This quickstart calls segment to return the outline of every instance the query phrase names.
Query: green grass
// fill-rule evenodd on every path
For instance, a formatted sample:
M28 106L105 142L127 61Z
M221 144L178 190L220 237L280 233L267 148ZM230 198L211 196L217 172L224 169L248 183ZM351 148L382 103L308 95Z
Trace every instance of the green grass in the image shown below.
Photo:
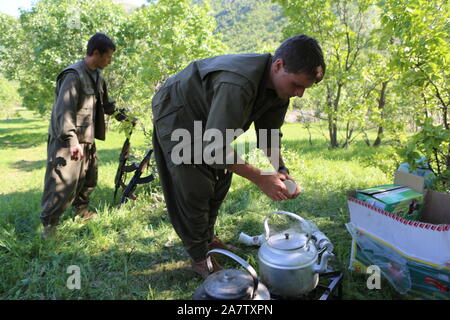
M118 157L124 138L122 134L112 131L107 134L107 141L97 141L99 163L99 183L93 194L91 204L99 213L100 219L85 223L74 217L70 209L64 214L55 239L46 242L41 238L40 205L46 158L47 121L33 116L28 112L22 112L22 118L0 121L0 266L0 299L189 299L202 280L189 271L189 258L185 252L168 219L157 181L146 187L138 187L139 200L118 208L113 203L114 178ZM409 297L399 295L383 280L381 290L368 290L366 286L367 276L351 272L348 268L351 238L345 228L349 218L346 200L346 190L389 183L392 179L377 168L366 165L368 159L383 151L383 147L374 150L360 141L345 149L330 150L324 137L316 131L312 137L313 145L309 144L307 131L298 124L288 124L283 127L285 145L285 157L292 174L305 190L296 200L274 203L248 181L235 175L230 192L220 211L216 230L222 239L238 247L240 256L257 268L257 249L243 246L237 242L239 233L258 234L263 232L262 219L269 213L276 210L290 211L315 222L334 244L336 257L332 267L345 271L344 288L344 299L403 299ZM66 285L68 277L67 268L72 265L80 266L81 273L81 290L69 290ZM137 130L132 137L132 145L142 151L148 147L148 141L141 130ZM231 269L237 266L224 258L220 262ZM257 164L268 165L259 157L255 157ZM253 133L248 132L245 137L252 141Z

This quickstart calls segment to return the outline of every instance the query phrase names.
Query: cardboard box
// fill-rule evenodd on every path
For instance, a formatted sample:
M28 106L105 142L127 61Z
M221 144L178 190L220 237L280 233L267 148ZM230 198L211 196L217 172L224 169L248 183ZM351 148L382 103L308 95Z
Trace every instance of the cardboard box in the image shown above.
M418 221L420 219L420 215L423 205L423 194L416 191L410 188L395 184L376 187L361 190L357 190L356 195L356 199L363 201L375 207L395 214L405 219Z
M450 299L448 292L450 273L450 194L424 190L424 178L401 172L395 172L395 179L394 184L405 186L425 195L421 222L409 220L356 199L356 190L348 193L348 204L350 215L350 225L353 230L353 245L350 265L352 269L360 269L368 265L379 264L383 274L396 288L398 292L411 294L414 298L431 299ZM393 280L390 274L403 274L401 285ZM377 254L367 254L374 251L376 247ZM402 272L397 272L399 265Z

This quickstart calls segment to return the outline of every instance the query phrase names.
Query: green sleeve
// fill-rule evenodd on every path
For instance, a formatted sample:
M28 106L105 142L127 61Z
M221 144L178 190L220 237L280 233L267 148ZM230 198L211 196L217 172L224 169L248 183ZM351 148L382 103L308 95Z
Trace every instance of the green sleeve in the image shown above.
M203 143L203 150L209 146L211 151L211 143L215 143L215 155L222 151L221 156L216 159L220 159L220 163L208 164L212 167L218 169L225 169L236 161L236 155L230 144L236 137L229 134L231 131L229 130L228 135L229 139L227 140L227 129L242 129L244 125L249 118L251 113L251 96L246 88L239 84L228 82L219 82L214 89L214 95L212 101L210 110L205 127L205 137L212 128L216 133L220 132L222 137L222 141L211 140Z
M66 142L70 148L79 144L76 131L76 118L80 88L80 81L78 75L73 72L67 72L59 82L59 89L53 112L53 119L52 117L54 131L58 139Z

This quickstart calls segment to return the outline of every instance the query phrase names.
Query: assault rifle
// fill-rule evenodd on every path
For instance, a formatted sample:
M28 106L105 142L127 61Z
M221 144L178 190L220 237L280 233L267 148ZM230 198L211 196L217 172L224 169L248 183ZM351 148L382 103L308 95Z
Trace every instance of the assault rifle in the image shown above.
M132 132L135 126L137 121L133 121L133 125L123 145L119 158L119 163L115 178L115 182L114 201L116 200L117 193L120 187L124 189L121 199L120 205L126 202L129 197L133 200L137 200L137 196L133 194L134 190L135 190L137 185L140 184L148 183L154 180L154 177L151 173L149 176L141 178L141 177L149 164L150 158L153 151L152 149L148 151L143 160L139 164L134 162L128 166L127 163L130 153L130 140ZM135 172L131 180L130 180L128 184L125 183L125 174L131 172ZM145 135L145 127L144 130Z
M142 175L149 165L150 158L153 151L151 148L147 153L144 158L139 165L134 174L132 178L124 190L120 204L126 203L128 198L135 200L137 197L133 193L138 184L143 184L148 183L154 180L153 173L145 177L141 177Z
M135 171L139 166L135 163L130 165L126 165L129 157L130 147L130 138L136 122L133 121L132 127L123 145L119 158L119 164L116 173L115 178L115 182L114 201L116 198L117 192L120 187L125 188L126 186L123 180L124 173Z

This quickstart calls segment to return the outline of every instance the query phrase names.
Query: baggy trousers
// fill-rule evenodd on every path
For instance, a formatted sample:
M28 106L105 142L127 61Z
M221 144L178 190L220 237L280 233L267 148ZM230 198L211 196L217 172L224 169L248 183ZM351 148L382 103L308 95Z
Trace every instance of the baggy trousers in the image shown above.
M193 261L198 262L205 259L208 251L208 244L212 239L214 235L214 227L220 207L227 194L231 184L232 177L232 173L221 170L216 170L204 164L182 164L168 168L167 161L159 143L155 129L153 132L153 145L158 174L163 191L170 220L176 232L182 241L185 248Z
M71 204L75 207L80 209L88 206L90 196L97 184L98 174L96 149L95 144L80 143L84 153L83 158L76 160L71 160L70 153L70 148L64 145L62 141L49 136L47 147L47 166L44 181L44 190L41 204L42 212L40 217L44 226L50 224L57 224L61 215Z

